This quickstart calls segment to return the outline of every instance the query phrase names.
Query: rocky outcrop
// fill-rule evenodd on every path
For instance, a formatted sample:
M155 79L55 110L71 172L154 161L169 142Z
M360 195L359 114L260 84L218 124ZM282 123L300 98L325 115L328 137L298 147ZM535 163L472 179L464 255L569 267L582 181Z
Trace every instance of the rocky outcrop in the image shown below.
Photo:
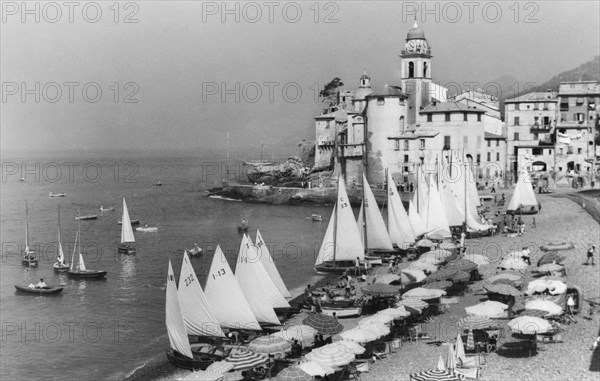
M301 161L304 167L312 168L314 166L316 145L314 141L307 141L303 140L298 143L297 154Z
M247 172L247 177L251 183L289 187L302 187L302 183L305 182L310 171L309 167L304 166L300 157L292 156L282 164L276 165L262 165L250 167Z

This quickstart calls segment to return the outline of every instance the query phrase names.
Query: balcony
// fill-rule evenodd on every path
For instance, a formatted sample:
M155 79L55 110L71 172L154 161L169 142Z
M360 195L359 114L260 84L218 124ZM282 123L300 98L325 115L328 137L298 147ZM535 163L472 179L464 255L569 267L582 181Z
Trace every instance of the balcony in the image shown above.
M542 146L554 146L554 141L553 143L552 138L548 137L549 138L541 139L539 141L539 145Z
M534 125L530 125L530 132L533 133L549 133L552 128L551 124L532 124Z

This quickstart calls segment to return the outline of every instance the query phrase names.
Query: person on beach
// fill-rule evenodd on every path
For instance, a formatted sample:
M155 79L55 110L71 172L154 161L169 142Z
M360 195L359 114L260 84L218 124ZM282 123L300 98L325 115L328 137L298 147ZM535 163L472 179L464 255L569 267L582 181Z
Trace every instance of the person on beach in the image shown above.
M495 184L493 184L491 189L491 193L496 193Z
M355 275L360 275L360 258L358 257L356 257L355 264Z
M595 266L594 259L594 254L596 247L596 245L593 245L588 249L587 254L587 259L585 264L588 265L591 258L591 265L594 266Z
M364 263L365 274L369 275L368 274L368 272L370 268L370 264L367 258L365 258Z
M460 243L460 247L464 247L465 245L465 241L466 235L464 231L461 234Z
M573 312L575 305L575 304L572 293L568 295L567 305L569 312L570 315L573 316Z
M541 202L538 202L538 213L542 213L541 212L542 207Z

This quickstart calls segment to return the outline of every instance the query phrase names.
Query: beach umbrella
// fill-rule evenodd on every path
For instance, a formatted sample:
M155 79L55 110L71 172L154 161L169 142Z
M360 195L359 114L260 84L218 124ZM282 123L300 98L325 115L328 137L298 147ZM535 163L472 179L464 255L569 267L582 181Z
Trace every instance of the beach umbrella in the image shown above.
M468 332L467 339L466 348L470 350L476 349L475 348L474 339L473 330L471 329L470 328Z
M452 282L444 280L442 281L438 281L430 283L426 283L423 287L423 288L430 289L438 289L443 290L451 286L452 286Z
M508 322L508 326L513 332L528 335L540 333L545 333L552 332L553 328L551 324L546 320L538 317L526 316L520 316Z
M335 344L329 344L319 348L315 349L306 355L306 359L327 365L331 367L335 367L347 365L355 359L355 355L347 348L341 345L339 345Z
M398 306L400 307L392 308L388 308L384 310L378 312L377 315L388 315L392 316L392 319L398 319L400 318L409 316L411 314L403 307L405 306Z
M536 310L534 309L540 310L547 311L549 316L556 315L560 315L564 312L562 307L551 301L547 300L536 299L528 302L525 305L525 309L532 310Z
M464 350L464 346L461 333L459 332L458 332L455 345L456 359L459 360L464 361L466 355Z
M470 280L470 274L466 272L462 271L457 271L453 276L451 280L455 283L464 282L466 282Z
M528 283L526 294L531 295L537 292L541 293L548 289L551 295L556 295L565 293L567 289L567 284L559 280L550 280L546 278L540 278L532 281Z
M197 370L182 378L177 380L184 381L220 381L224 377L222 373L216 373L211 371L207 371Z
M547 264L554 263L559 264L564 261L567 257L559 255L558 252L549 252L545 254L538 260L537 266L541 266Z
M298 367L307 373L312 376L318 376L323 377L327 375L332 374L336 371L332 368L324 364L322 364L312 361L306 361L299 364L298 363Z
M228 372L234 368L234 365L230 363L223 361L216 361L207 367L206 370L214 373L223 374Z
M361 288L362 292L366 295L381 296L393 296L399 294L400 287L392 286L388 284L380 283L375 283Z
M465 255L465 260L466 259L475 263L479 266L483 266L491 264L490 263L489 258L484 255L480 254L467 254L469 255Z
M416 242L416 246L419 247L426 248L430 248L435 247L435 243L432 241L428 239L424 238Z
M397 304L403 306L408 309L409 308L418 309L419 311L428 307L429 305L428 303L420 299L414 298L407 298L409 299L404 299L398 302Z
M402 299L411 298L415 298L423 300L435 299L447 294L445 291L438 289L433 289L418 287L408 291L402 295Z
M485 316L475 315L471 315L473 316L468 316L459 320L457 324L458 327L464 330L464 329L481 330L489 328L493 328L498 327L498 324L490 319L489 317Z
M394 318L392 315L388 314L379 314L379 313L368 317L366 317L358 321L358 325L377 324L387 324L391 322Z
M388 274L377 275L377 281L378 283L389 284L396 281L401 280L401 276L400 274L386 273ZM400 283L404 283L406 282L402 282Z
M525 309L519 313L520 316L524 316L541 317L545 317L548 315L548 311L541 310L535 309Z
M507 279L503 278L501 279L496 279L492 282L487 282L485 283L492 284L506 284L511 286L515 288L520 284L516 282L518 281L514 281Z
M347 348L353 353L357 355L363 354L366 350L367 349L356 342L347 340L342 340L334 343L335 344L341 345Z
M373 330L360 326L340 333L340 337L344 340L354 341L355 342L362 343L371 342L383 336Z
M297 340L301 342L303 346L310 346L314 341L314 336L318 333L315 329L307 325L302 324L298 325L292 325L272 334L271 336L278 336L286 340L290 341Z
M425 274L423 270L421 270L414 268L410 268L401 271L401 275L408 276L415 280L410 282L411 283L421 282L426 279L427 276ZM426 264L434 267L436 272L438 268L434 265L430 264Z
M430 283L435 281L448 280L452 280L453 276L457 273L457 271L453 269L449 269L443 268L442 269L434 273L429 275L425 280L426 283Z
M520 259L516 260L512 258L507 258L501 263L500 268L516 270L524 270L528 268L528 263Z
M424 272L434 273L434 272L438 271L438 267L434 264L432 263L416 261L410 264L407 269L402 270L402 272L407 272L411 273L414 271L418 271L422 273L423 273L423 279L419 280L416 281L422 281L426 276Z
M410 374L410 379L416 381L464 381L464 376L460 374L447 370L443 370L431 369L429 370L425 370L415 373Z
M452 261L448 263L445 267L445 268L450 269L454 269L458 271L470 272L478 269L478 265L476 263L466 259L457 259L459 260Z
M506 314L505 310L509 309L507 305L499 302L493 301L486 301L476 305L465 308L466 313L470 315L486 316L492 318L504 317Z
M248 345L248 349L256 353L268 354L281 353L291 350L291 343L281 337L270 335L266 336L262 336L255 339Z
M303 320L303 324L307 325L313 328L321 334L326 335L333 335L342 332L344 328L342 324L335 318L321 313L314 313L311 314Z
M381 337L389 334L391 330L390 329L389 325L384 324L380 322L374 321L370 321L372 322L363 323L359 323L359 324L358 328L365 329L367 329L376 333Z
M515 288L509 285L505 284L486 284L488 283L484 284L484 288L489 292L487 293L495 293L503 295L516 296L520 296L521 292Z
M454 350L454 346L451 344L449 345L448 346L448 352L446 358L446 363L445 365L447 369L452 370L456 369L457 364L456 355Z
M291 366L284 369L276 376L275 380L280 381L313 381L313 376L309 374L298 366Z
M264 354L259 354L249 350L245 348L235 348L230 355L223 360L234 365L233 370L244 370L253 368L263 364L268 361L268 356Z
M523 276L519 274L511 272L506 271L495 275L485 279L487 281L492 283L496 280L501 279L508 279L514 281L519 281Z
M551 263L547 264L545 264L534 269L532 271L543 273L548 272L552 272L559 271L563 270L564 267L562 265Z

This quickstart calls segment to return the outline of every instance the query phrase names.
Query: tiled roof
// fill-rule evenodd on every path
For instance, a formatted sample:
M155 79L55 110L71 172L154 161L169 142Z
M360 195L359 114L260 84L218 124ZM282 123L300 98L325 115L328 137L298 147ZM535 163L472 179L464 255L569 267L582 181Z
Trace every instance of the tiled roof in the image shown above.
M464 112L485 113L485 111L475 106L468 106L460 102L454 101L452 102L437 102L431 103L424 108L420 113L434 113L457 112Z
M550 92L534 92L522 95L518 97L510 99L505 100L505 103L529 102L550 102L557 101L557 92L552 91Z
M386 84L383 89L375 91L371 93L366 96L367 98L378 97L398 97L407 98L407 94L406 96L402 91L400 87L388 85Z

